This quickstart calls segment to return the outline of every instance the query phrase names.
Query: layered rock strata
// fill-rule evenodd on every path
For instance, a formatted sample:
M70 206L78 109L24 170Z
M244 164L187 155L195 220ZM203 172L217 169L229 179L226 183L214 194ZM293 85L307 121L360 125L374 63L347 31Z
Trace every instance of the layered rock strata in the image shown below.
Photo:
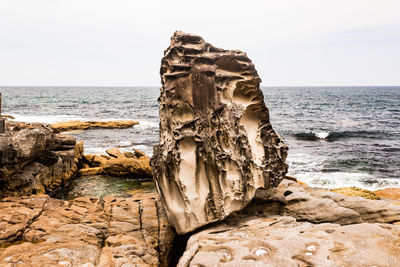
M107 155L91 155L91 154L83 156L83 168L79 170L79 175L91 175L106 174L116 176L131 176L145 178L151 178L150 158L144 153L138 150L134 149L134 152L125 152L123 153L115 148L113 148L106 151Z
M151 162L153 173L159 193L165 205L169 220L180 234L189 232L208 223L223 219L231 213L241 209L252 199L257 189L277 186L287 171L286 159L287 147L269 123L269 114L264 102L264 98L259 86L261 81L251 61L244 52L217 48L207 43L200 36L176 32L171 39L171 44L164 54L161 65L161 74L162 86L159 100L160 108L160 143L155 147Z
M55 132L59 133L60 132L80 130L86 130L95 128L114 129L121 129L130 128L137 124L139 124L139 122L130 120L119 120L115 121L67 121L55 123L51 124L51 126Z
M77 143L74 137L63 135L57 135L53 133L53 130L45 125L39 124L13 123L7 122L6 132L0 135L0 197L24 195L49 192L57 188L76 173L78 169L78 165L83 154L83 142Z
M174 237L173 228L169 225L164 211L157 198L155 193L147 193L128 198L118 198L110 196L103 199L95 198L79 198L69 202L51 198L45 195L37 195L29 197L10 197L0 200L0 266L147 266L168 266L169 253Z
M191 236L188 242L186 250L180 260L178 266L379 266L400 266L400 207L389 202L381 200L370 200L359 197L348 197L344 195L325 191L319 191L300 184L294 181L284 180L278 188L259 192L254 200L243 210L227 218L223 223L210 227Z

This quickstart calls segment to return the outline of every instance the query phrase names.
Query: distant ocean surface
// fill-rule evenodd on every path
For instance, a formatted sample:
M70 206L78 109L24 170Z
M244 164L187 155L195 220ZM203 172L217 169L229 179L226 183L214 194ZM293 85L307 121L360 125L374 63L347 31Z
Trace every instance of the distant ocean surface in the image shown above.
M275 130L282 136L289 147L288 163L290 167L288 175L293 176L313 186L328 188L347 186L356 186L369 189L385 187L400 187L400 87L264 87L265 102L270 111L270 120ZM125 119L136 120L141 123L130 129L112 130L100 129L77 132L72 135L85 142L85 153L103 153L107 148L116 147L126 151L136 148L152 155L152 147L158 143L158 104L159 88L154 87L118 88L92 87L0 87L3 97L3 113L15 116L18 121L50 123L71 120L110 120Z

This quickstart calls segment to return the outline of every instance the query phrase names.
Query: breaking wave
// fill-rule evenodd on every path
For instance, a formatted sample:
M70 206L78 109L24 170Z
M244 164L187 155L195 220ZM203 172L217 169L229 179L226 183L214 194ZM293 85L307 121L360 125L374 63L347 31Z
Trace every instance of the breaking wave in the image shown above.
M305 132L295 133L293 136L301 140L309 140L313 141L317 140L324 139L328 141L334 141L339 139L354 138L369 138L374 139L379 138L383 138L387 137L385 133L384 132L376 131L371 131L362 130L358 131L337 131L327 132L323 131L319 132Z

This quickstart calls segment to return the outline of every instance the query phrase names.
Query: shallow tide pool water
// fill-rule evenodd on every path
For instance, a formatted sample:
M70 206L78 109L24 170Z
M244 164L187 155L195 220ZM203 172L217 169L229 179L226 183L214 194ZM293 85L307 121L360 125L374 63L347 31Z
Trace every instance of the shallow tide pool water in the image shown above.
M65 186L59 191L54 193L53 197L65 200L72 200L79 197L103 197L111 195L121 197L129 197L138 192L151 192L155 190L153 182L150 180L142 180L131 177L120 177L104 175L95 175L91 176L78 177L71 180L69 184Z

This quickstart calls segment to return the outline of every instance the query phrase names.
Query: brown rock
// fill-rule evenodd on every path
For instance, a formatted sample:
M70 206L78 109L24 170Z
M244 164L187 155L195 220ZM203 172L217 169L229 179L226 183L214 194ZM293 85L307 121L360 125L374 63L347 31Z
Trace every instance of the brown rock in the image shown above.
M381 200L372 200L359 197L348 197L342 194L321 190L317 190L293 181L285 179L278 187L267 190L257 192L256 198L255 202L250 203L247 209L247 213L251 209L253 213L276 214L295 217L298 220L314 223L334 223L343 225L367 222L394 223L400 220L400 207L396 206L389 202Z
M83 159L82 158L84 154L84 145L83 141L79 141L81 142L76 143L75 148L75 158L79 159Z
M71 202L52 199L47 196L39 196L3 199L0 203L0 266L125 266L167 266L169 258L169 252L174 236L173 229L166 222L166 216L162 208L158 203L157 196L153 194L141 194L131 198L123 198L107 197L102 200L98 198L78 198Z
M82 176L97 175L104 174L104 168L102 167L93 167L91 168L85 168L79 169L78 173Z
M293 217L277 216L271 216L262 218L245 218L235 224L229 220L224 224L204 230L190 237L187 247L177 266L302 266L380 266L385 267L400 266L400 249L399 245L400 225L376 224L363 223L344 226L329 223L321 224L313 224L306 222L297 222Z
M139 123L140 122L129 120L120 120L116 121L72 121L60 122L52 124L51 125L55 132L61 132L77 130L85 130L95 128L119 129L130 128Z
M384 199L386 199L394 203L395 204L400 205L400 188L388 188L384 189L376 190L374 193L378 196Z
M286 163L287 147L269 123L269 113L264 102L264 98L259 86L261 81L251 60L241 51L219 49L207 43L199 36L179 32L175 32L161 62L161 75L162 85L160 99L160 143L155 147L151 163L159 194L165 205L169 220L175 227L178 233L186 233L212 222L224 219L232 212L242 209L253 197L257 189L277 186L286 174L288 167Z
M120 176L135 175L145 177L151 177L151 171L149 159L148 157L142 157L138 159L128 158L118 158L107 160L103 168L105 173L112 175Z
M76 144L75 138L63 135L55 135L51 129L46 125L8 122L6 132L0 136L0 197L24 195L49 192L57 188L68 179L75 175L80 164L81 156L83 152L83 143Z
M96 172L106 174L117 176L127 176L131 175L145 177L151 177L150 158L144 154L130 153L128 158L126 153L122 153L119 149L113 148L106 151L110 156L104 155L84 155L86 161L89 165L91 169L81 169L80 172L81 175L92 175Z
M399 245L400 227L400 207L383 200L371 200L360 197L348 197L344 195L315 189L300 184L295 181L284 179L279 187L257 192L256 197L245 209L230 216L222 223L207 228L191 236L188 242L186 250L179 262L178 266L389 266L396 266L400 264L400 249Z
M121 157L125 157L124 153L123 153L119 150L116 148L112 148L107 150L106 149L106 153L110 156L116 158Z

